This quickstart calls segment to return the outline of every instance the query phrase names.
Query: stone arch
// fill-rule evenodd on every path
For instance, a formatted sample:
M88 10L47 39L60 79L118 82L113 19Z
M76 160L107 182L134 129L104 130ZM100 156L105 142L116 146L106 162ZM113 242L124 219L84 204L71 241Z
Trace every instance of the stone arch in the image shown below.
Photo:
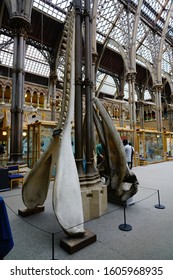
M44 91L40 91L39 101L39 105L40 107L44 107L45 91L44 93Z
M12 87L10 83L6 83L4 90L4 97L5 103L10 103L11 101L11 89Z
M33 91L32 99L32 103L33 107L37 107L37 99L38 91L39 90L35 89Z
M32 88L31 87L27 87L25 90L24 96L25 94L25 102L26 104L30 104L32 100L31 95L32 97Z

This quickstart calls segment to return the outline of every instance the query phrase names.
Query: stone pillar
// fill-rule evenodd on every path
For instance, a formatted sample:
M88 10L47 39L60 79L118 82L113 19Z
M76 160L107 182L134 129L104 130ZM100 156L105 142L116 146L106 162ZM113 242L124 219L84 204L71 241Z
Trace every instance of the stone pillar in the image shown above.
M30 103L32 107L33 105L33 92L31 92L30 95Z
M43 108L46 109L46 97L44 93L43 95L43 100L44 98L43 104Z
M37 108L39 108L39 105L40 93L37 93Z

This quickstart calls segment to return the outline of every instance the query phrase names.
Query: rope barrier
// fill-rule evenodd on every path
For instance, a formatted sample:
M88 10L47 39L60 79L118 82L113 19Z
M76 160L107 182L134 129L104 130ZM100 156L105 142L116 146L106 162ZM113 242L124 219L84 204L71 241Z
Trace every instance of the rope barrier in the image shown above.
M15 215L23 221L31 226L36 229L43 232L51 235L52 241L52 260L54 260L55 251L54 249L54 245L55 235L59 234L65 231L62 230L62 229L56 232L51 232L49 231L32 224L32 223L18 215L7 203L5 203L6 207ZM122 204L122 205L121 205L115 209L114 209L103 214L101 217L104 217L113 213L121 209L123 205L124 212L125 222L125 223L119 226L119 229L124 228L121 230L127 230L127 226L128 226L132 227L126 223L125 209L127 206L126 204L126 206ZM131 206L146 200L153 196L157 193L159 195L158 190L151 188L139 187L141 188L154 191L152 194L140 200L133 202ZM80 226L82 224L86 224L96 219L98 219L98 217L87 220L83 223L74 225L73 227L68 228L68 230L76 226ZM17 195L5 196L2 198L12 198L21 196L21 194L17 194ZM159 197L159 206L160 204L160 195ZM49 192L51 189L50 187ZM119 204L119 202L116 203ZM49 204L48 202L47 205Z

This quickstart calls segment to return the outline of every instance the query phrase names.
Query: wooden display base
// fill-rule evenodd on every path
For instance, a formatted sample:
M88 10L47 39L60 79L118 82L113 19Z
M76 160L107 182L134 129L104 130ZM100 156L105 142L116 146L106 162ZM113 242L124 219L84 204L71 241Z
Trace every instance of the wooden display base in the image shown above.
M26 209L28 208L21 210L19 208L18 212L18 216L19 215L23 217L26 217L31 215L39 213L44 211L44 206L40 206L36 207L32 209Z
M88 230L84 230L86 231L84 235L85 236L79 237L66 237L62 239L60 239L60 247L67 251L70 254L72 254L78 251L95 242L96 242L97 238L96 239L96 234L95 234Z

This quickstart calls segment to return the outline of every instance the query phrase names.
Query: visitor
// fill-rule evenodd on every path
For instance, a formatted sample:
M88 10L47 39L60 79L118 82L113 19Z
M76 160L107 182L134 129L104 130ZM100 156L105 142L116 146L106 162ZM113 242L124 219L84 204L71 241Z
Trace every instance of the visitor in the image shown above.
M133 166L133 162L134 150L135 152L133 145L132 147L132 143L130 141L129 144L130 145L132 150L131 157L131 163L130 168L131 170Z
M125 139L123 140L123 144L125 148L125 150L126 160L129 168L131 169L131 162L132 152L132 148L129 144L127 139Z
M96 145L96 149L97 159L97 165L98 165L102 162L104 158L103 153L103 148L101 143L100 143Z

